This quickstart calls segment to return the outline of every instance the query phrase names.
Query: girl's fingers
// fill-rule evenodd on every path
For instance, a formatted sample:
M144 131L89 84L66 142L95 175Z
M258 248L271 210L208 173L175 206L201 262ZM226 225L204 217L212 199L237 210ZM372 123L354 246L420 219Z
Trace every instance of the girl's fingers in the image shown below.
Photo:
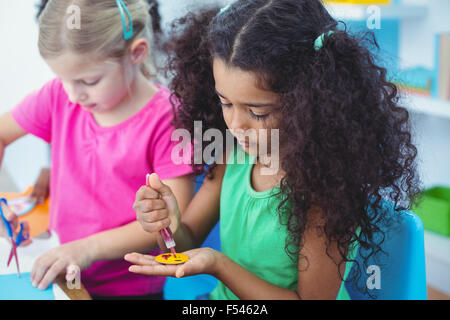
M177 270L177 266L173 265L164 265L157 263L154 265L133 265L128 268L130 272L142 274L152 276L170 276L174 277Z
M147 275L152 276L162 276L181 277L187 274L187 270L184 270L184 265L167 265L161 264L155 260L153 256L139 254L137 253L132 253L124 256L125 260L133 264L133 265L129 267L129 271L135 273Z
M158 199L160 198L159 193L155 190L147 186L142 186L138 191L136 194L136 200L153 199Z
M154 222L149 222L143 221L143 222L140 220L142 226L144 230L151 233L160 231L162 229L169 227L171 222L169 218L165 218L165 219Z
M25 247L31 244L32 243L33 243L32 239L30 239L22 241L20 245L21 247Z
M24 224L23 231L23 236L24 238L28 238L28 240L23 240L20 244L20 246L26 246L32 243L32 241L30 235L30 226L28 222L29 221L23 221L23 226Z
M146 223L153 223L166 219L168 219L169 215L168 210L166 209L159 209L154 211L145 213L142 214L142 221Z
M175 275L176 278L180 278L184 276L185 275L185 271L183 267L181 267L177 269Z
M31 273L31 277L32 285L35 287L37 287L42 279L46 271L46 267L45 267L41 265L37 266L35 265Z
M126 254L124 257L125 260L131 263L139 265L150 265L159 264L155 261L154 256L149 255L145 255L137 253L129 253L131 254Z
M31 276L32 285L37 287L42 280L46 273L48 268L50 268L57 259L54 257L49 257L45 255L37 259L34 264L31 273L30 278Z
M192 260L188 260L187 262L181 265L180 266L177 270L175 276L178 278L180 278L184 276L188 276L198 274L198 267L196 267L195 263L192 262Z
M2 202L1 204L3 212L5 218L9 223L11 227L14 234L15 236L18 223L18 218L16 214L6 205ZM0 220L0 224L4 222Z
M32 201L37 204L42 203L44 202L48 194L47 189L46 187L42 186L35 186L35 187L33 190L33 191L29 197L30 201Z
M128 268L130 272L148 275L170 276L174 276L176 270L176 266L163 265L159 263L155 260L154 256L147 255L143 255L138 253L133 253L125 255L124 259L129 262L134 264Z
M49 285L65 268L65 264L62 260L58 260L49 268L42 279L39 283L38 285L38 289L43 290L45 290Z
M159 268L156 266L150 266L144 265L146 266L137 265L133 265L129 267L129 271L133 273L142 274L150 276L169 276L173 275L174 271L169 271L166 269Z
M148 212L157 210L166 209L166 204L164 200L160 199L146 199L140 201L139 205L142 212Z
M155 189L164 197L170 197L173 195L172 191L169 186L165 185L160 179L158 175L155 173L150 174L152 175L147 175L148 184L152 187L151 188Z

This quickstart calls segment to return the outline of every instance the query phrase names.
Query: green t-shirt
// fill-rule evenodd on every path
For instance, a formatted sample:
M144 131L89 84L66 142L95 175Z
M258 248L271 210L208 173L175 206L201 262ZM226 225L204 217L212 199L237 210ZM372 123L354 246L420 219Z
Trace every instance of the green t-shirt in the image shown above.
M251 185L251 173L256 158L249 155L239 146L230 154L222 184L220 203L220 232L222 252L234 261L261 278L277 286L291 290L296 290L298 279L298 255L290 256L286 253L285 247L288 234L287 226L281 223L277 208L279 204L279 197L274 196L281 191L279 187L261 192L255 191ZM239 299L220 281L209 297L212 299L217 300L235 300ZM342 283L337 299L349 299L347 291ZM346 267L346 275L350 269L349 262Z

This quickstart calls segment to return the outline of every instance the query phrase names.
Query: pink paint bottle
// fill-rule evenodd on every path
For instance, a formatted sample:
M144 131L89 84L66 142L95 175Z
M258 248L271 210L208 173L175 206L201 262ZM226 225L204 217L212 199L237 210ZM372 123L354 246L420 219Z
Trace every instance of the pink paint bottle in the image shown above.
M165 244L167 248L171 250L171 251L175 258L176 256L175 245L176 245L175 241L174 241L172 233L169 227L163 229L162 230L161 228L160 233ZM146 185L150 187L150 181L149 183L150 174L147 174L146 179Z

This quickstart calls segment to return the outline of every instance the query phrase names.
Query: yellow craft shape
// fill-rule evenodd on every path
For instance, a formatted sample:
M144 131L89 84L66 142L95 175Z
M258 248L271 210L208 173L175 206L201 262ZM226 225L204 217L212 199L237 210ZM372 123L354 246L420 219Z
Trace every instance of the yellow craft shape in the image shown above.
M155 260L160 263L165 264L181 264L187 261L190 258L186 255L181 253L177 253L175 257L172 253L165 253L155 257Z

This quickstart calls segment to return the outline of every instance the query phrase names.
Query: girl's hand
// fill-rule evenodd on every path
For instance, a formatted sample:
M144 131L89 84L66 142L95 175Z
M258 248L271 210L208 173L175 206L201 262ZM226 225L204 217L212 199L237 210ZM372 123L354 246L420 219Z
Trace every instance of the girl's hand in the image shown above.
M217 270L218 262L224 254L210 248L199 248L184 252L184 254L188 255L189 259L186 263L178 265L169 265L161 264L155 260L154 256L140 254L138 253L132 253L125 255L124 259L129 262L134 264L129 269L130 272L154 276L170 276L179 278L185 276L190 276L200 274L208 274L215 275Z
M47 198L49 194L50 178L50 169L44 167L41 171L39 176L36 182L32 192L30 196L30 200L37 204L41 204L44 203Z
M147 186L142 186L136 194L136 199L133 208L137 215L137 219L140 223L143 229L148 232L157 232L166 227L170 227L172 232L176 231L180 223L180 213L176 199L170 187L162 183L157 174L155 173L147 176Z
M5 203L1 202L1 208L3 212L5 219L9 222L12 229L12 230L16 230L18 225L18 218L17 216ZM8 237L8 235L6 227L2 219L0 217L0 236L3 237Z
M66 272L66 281L73 281L77 275L76 270L82 270L87 268L94 262L89 253L91 252L89 243L84 239L75 241L70 242L53 249L42 255L35 261L31 273L31 277L32 285L42 290L46 289L51 282L62 272Z
M6 220L9 221L11 227L13 231L13 239L16 240L17 235L18 231L19 221L18 216L6 205L5 205L2 201L1 206ZM1 219L0 220L0 236L3 237L8 237L8 233L7 232L6 227ZM23 235L29 235L30 233L30 227L27 221L23 221L24 225ZM30 239L21 242L19 246L25 246L29 245L33 241Z

